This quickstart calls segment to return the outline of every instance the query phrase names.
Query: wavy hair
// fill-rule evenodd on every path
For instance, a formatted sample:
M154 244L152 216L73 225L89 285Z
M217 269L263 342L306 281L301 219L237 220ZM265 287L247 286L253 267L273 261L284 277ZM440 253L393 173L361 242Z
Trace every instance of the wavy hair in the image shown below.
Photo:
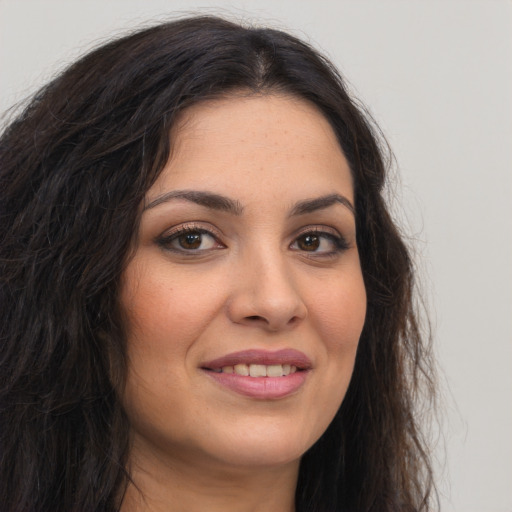
M283 31L242 26L219 18L207 16L182 19L154 26L105 44L77 61L35 95L26 108L4 131L0 139L0 461L0 493L3 512L117 511L130 476L126 467L129 444L129 426L116 392L123 387L126 370L124 321L118 298L119 284L139 222L141 201L170 156L169 134L180 112L193 104L239 91L260 94L282 92L312 102L331 124L350 167L354 181L357 239L367 296L367 315L349 388L338 413L320 440L302 458L296 494L297 512L402 512L430 510L435 495L428 449L419 429L418 396L433 396L434 386L429 336L422 336L415 305L413 268L409 252L388 211L383 193L387 170L385 145L369 116L348 94L343 80L333 66L308 45Z

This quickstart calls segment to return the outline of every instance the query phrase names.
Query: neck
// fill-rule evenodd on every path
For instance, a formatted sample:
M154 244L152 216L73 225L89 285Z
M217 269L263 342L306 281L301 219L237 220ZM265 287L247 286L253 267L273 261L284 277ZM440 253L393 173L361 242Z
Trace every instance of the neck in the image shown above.
M132 480L129 484L121 506L121 512L186 512L224 512L228 510L237 510L237 512L295 512L294 497L298 474L299 462L295 461L278 467L226 467L221 464L208 461L194 463L189 460L183 461L173 457L172 461L165 460L155 454L151 456L146 453L143 458L132 456L130 467Z

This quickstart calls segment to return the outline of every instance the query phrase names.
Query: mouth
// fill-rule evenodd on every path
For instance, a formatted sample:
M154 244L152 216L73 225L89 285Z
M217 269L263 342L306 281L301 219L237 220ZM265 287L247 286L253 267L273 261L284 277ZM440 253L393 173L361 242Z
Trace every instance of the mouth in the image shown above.
M212 371L216 373L235 374L243 376L256 377L284 377L289 375L298 371L303 371L303 369L299 369L297 366L288 364L274 364L270 365L256 364L251 364L239 363L239 364L224 366L220 368L203 368L208 371Z
M233 353L201 365L201 369L223 387L240 394L258 399L265 399L269 400L283 398L295 393L304 383L312 367L312 363L306 355L299 351L292 349L286 349L273 352L258 350L251 350Z
M310 360L304 353L294 349L284 349L276 351L270 351L253 349L244 351L235 352L205 363L201 365L202 369L218 373L235 374L243 376L258 377L280 377L289 375L298 371L303 371L311 369L312 365Z

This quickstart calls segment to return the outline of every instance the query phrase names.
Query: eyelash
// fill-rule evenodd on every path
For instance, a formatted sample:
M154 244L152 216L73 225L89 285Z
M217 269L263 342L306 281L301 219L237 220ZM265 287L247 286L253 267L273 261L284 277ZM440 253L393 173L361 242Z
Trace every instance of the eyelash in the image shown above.
M180 237L188 235L209 235L215 243L221 245L217 249L226 248L219 240L220 236L211 230L192 224L186 224L188 225L181 226L169 233L162 236L157 239L157 244L161 247L169 251L185 255L189 255L191 256L203 253L212 249L188 249L175 247L171 246L173 242L177 241Z
M220 236L211 230L192 224L189 224L179 227L168 234L163 235L156 240L157 244L165 250L193 257L214 250L225 248L224 244L219 241ZM317 227L313 227L302 230L295 238L290 247L293 251L301 252L308 257L321 258L333 257L348 249L349 245L344 237L336 233L327 231ZM180 239L179 238L187 235L207 235L219 246L215 248L200 249L194 248L187 249L182 247L173 247L172 244ZM321 246L322 240L328 240L333 247L333 249L320 252L316 250L310 251L292 247L298 244L301 239L303 240L308 236L312 236L316 238ZM204 240L200 240L200 245Z
M319 252L315 251L302 251L306 255L309 257L333 257L348 249L350 246L345 238L337 233L333 232L317 227L306 228L295 237L294 242L289 246L291 247L299 242L300 239L303 239L308 236L313 236L319 239L326 239L333 245L333 249L326 251ZM294 250L301 251L301 248Z

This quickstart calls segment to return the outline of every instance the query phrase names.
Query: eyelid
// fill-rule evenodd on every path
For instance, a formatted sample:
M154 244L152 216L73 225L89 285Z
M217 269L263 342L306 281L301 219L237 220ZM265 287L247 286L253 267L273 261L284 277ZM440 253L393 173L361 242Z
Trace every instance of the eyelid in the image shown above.
M193 221L189 222L186 222L172 227L166 230L160 235L157 237L158 239L165 238L169 238L175 235L183 233L189 231L196 231L211 235L218 239L223 236L221 232L212 225L206 222L200 222Z
M292 241L290 244L290 248L297 243L300 238L305 235L313 234L319 237L328 238L335 247L332 251L312 251L310 252L304 251L304 255L311 257L327 257L336 255L350 248L351 245L345 236L340 233L337 229L323 225L315 225L313 226L305 226L295 233ZM293 249L300 251L300 249Z
M306 234L312 233L321 235L322 234L331 235L337 238L344 238L342 234L336 229L328 226L320 225L309 225L311 226L306 226L297 231L294 235L294 239Z
M189 251L171 248L169 245L176 237L189 232L195 232L211 236L218 244L225 247L225 244L220 240L224 237L221 232L209 223L199 222L192 221L180 224L165 231L163 233L156 237L155 242L160 246L170 251L186 254ZM211 249L207 249L205 250L198 250L197 253L206 252ZM190 251L191 254L194 251Z

